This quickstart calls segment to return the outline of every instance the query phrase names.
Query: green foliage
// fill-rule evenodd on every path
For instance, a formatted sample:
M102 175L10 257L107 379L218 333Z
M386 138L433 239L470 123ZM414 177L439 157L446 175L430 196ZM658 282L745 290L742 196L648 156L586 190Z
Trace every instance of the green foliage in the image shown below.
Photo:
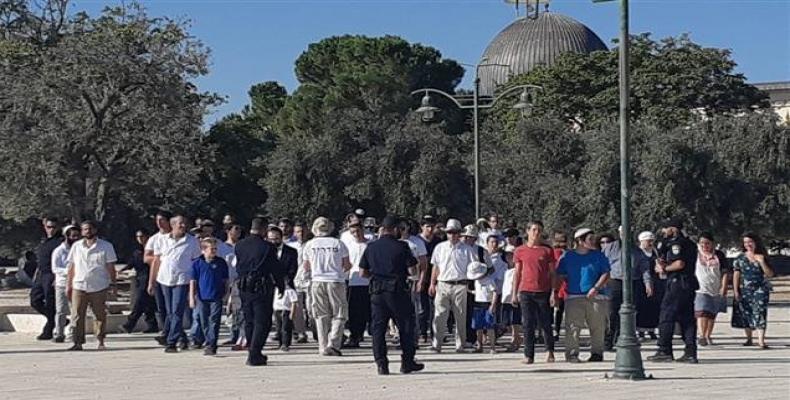
M768 107L767 95L748 83L743 75L733 72L736 64L731 58L728 50L703 47L693 42L687 35L654 41L648 33L632 37L630 54L631 70L631 115L633 120L652 119L662 126L670 128L683 124L701 113L712 115L727 113L737 113L741 110ZM576 124L594 126L600 122L616 118L619 112L618 67L618 47L608 51L600 51L589 54L567 53L558 58L554 65L538 68L509 82L508 86L524 83L540 85L545 89L538 98L536 112L540 115L550 115Z

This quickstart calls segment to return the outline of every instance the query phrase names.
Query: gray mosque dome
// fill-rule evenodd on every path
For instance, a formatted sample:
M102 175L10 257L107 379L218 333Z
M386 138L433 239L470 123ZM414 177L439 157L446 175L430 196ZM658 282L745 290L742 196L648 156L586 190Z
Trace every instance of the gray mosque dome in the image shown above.
M570 52L584 54L600 50L607 50L606 46L594 32L583 24L567 16L549 12L541 12L535 17L521 17L502 30L492 41L483 53L484 63L503 64L510 68L494 66L480 68L479 74L481 95L492 95L497 86L506 83L510 76L527 73L538 66L551 65L560 54Z

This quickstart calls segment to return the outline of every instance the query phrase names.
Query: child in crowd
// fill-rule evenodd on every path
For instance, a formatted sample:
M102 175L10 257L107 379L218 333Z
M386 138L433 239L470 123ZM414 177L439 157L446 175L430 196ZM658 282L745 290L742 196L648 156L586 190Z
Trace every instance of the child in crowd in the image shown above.
M476 330L477 341L474 352L479 353L483 352L485 336L487 335L491 354L496 353L496 310L500 298L502 285L502 275L496 273L496 268L489 268L483 263L478 263L476 267L469 271L468 279L474 280L475 288L475 299L472 323L472 329ZM473 271L478 268L478 271Z
M506 301L502 306L501 322L507 328L511 328L511 342L507 347L507 352L516 352L520 347L522 341L521 328L521 311L519 306ZM513 252L506 252L505 256L508 265L507 270L504 275L502 291L502 299L508 299L512 298L514 289L513 284L513 279L515 271L512 260Z
M201 249L202 255L193 262L190 284L189 304L192 309L198 309L198 313L205 338L205 355L216 355L218 338L223 308L223 301L227 288L229 276L229 269L225 260L217 256L218 243L214 237L208 237L201 240Z
M289 351L292 342L293 330L293 326L292 315L294 315L298 299L296 291L290 287L286 287L284 294L280 297L279 288L276 292L273 308L275 312L275 322L279 340L279 347L281 351L285 352Z

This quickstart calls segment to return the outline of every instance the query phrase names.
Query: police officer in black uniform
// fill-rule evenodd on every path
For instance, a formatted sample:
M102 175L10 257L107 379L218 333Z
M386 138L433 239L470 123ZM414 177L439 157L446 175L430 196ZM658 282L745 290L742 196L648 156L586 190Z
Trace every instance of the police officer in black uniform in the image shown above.
M415 342L415 316L410 295L410 287L407 280L410 268L414 268L418 263L405 242L398 240L399 235L397 231L398 221L396 217L388 216L382 220L379 239L369 244L363 254L359 265L362 276L370 278L370 286L372 318L371 327L373 352L379 375L388 375L389 371L385 335L389 319L393 319L398 328L402 352L401 373L406 374L422 370L425 365L415 362L414 357L416 349Z
M697 247L695 243L682 234L683 222L678 218L672 218L665 223L666 237L662 250L662 255L657 262L656 273L667 275L666 291L660 307L658 351L655 355L648 357L649 361L664 362L673 361L672 340L676 321L680 326L685 346L684 355L675 361L697 364L696 325L694 314L694 306L695 292L699 287L695 274L695 269L697 254Z
M267 356L263 355L262 351L271 328L275 287L279 289L279 293L284 293L285 279L286 274L278 261L276 248L264 238L266 231L266 222L260 218L255 218L252 222L249 236L236 244L235 250L239 280L239 288L245 322L245 331L249 346L249 351L246 364L250 366L267 365Z

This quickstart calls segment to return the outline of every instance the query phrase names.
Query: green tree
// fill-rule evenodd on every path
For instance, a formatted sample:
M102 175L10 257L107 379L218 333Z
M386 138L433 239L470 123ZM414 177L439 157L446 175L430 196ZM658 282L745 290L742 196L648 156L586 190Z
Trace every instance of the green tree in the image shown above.
M201 127L206 108L218 102L216 95L198 92L191 80L207 73L208 51L188 33L186 23L148 16L139 4L133 3L127 6L110 8L94 19L82 13L55 19L60 26L39 25L44 19L33 16L26 7L15 7L17 17L0 19L3 35L0 44L0 102L0 161L5 167L0 174L0 205L3 217L18 220L47 213L56 213L78 219L88 217L103 221L109 210L127 208L142 213L148 206L168 203L183 207L204 195L195 189L197 180L213 160L213 148L203 143ZM50 32L43 41L38 32ZM53 9L62 2L50 1ZM13 15L4 8L6 16Z

